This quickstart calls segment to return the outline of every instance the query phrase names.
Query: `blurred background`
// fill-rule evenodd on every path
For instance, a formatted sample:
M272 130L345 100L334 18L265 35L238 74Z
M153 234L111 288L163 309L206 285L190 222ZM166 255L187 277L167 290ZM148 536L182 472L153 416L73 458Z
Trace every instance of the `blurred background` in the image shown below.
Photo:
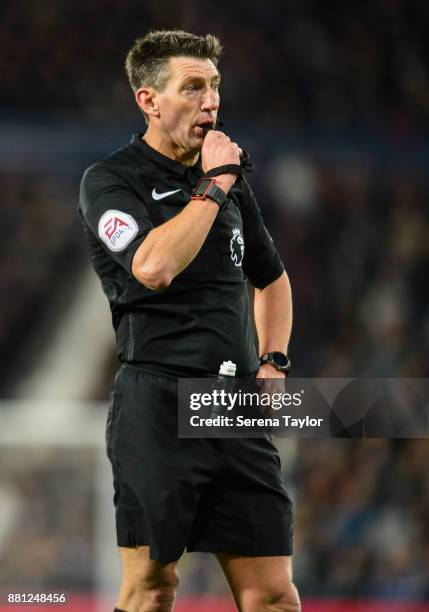
M429 377L429 41L429 2L422 0L325 0L231 0L224 4L205 0L45 1L7 0L0 5L1 138L0 143L1 210L0 433L0 610L7 609L7 592L68 592L68 610L106 610L115 596L118 577L110 471L104 453L104 423L110 386L117 365L107 302L92 271L76 211L80 178L86 166L128 142L133 132L144 131L144 121L135 104L123 70L125 55L135 38L151 28L183 28L198 34L217 33L223 43L221 110L226 132L250 152L257 168L249 178L293 285L295 321L290 351L296 377ZM429 608L429 440L375 440L279 441L286 481L296 503L295 578L308 611L423 611ZM213 558L194 554L182 559L178 612L234 610L225 600L228 590Z

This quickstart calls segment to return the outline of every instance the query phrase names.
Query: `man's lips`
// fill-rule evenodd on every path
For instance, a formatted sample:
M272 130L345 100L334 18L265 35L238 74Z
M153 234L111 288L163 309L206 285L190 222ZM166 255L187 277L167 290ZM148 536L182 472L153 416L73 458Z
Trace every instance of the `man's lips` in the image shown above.
M210 129L214 129L215 125L215 122L205 121L207 122L202 122L195 125L194 127L200 128L201 130L206 131Z
M208 129L198 125L193 127L194 131L199 138L204 138L207 133Z

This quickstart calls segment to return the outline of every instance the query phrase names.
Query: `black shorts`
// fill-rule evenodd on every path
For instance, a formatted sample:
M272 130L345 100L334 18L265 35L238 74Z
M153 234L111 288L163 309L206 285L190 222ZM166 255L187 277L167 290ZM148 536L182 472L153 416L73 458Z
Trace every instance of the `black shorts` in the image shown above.
M279 556L292 554L292 505L283 483L278 451L269 438L178 438L177 399L177 379L157 375L129 365L123 365L116 376L108 415L106 431L107 452L113 471L118 546L127 547L150 545L150 559L166 562L177 560L184 551L221 552L245 556Z

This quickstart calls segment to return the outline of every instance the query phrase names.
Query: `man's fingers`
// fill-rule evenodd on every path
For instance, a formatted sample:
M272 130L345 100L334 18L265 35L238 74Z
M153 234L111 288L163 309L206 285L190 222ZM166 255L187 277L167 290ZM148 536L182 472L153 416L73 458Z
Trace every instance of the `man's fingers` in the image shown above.
M226 136L224 133L217 130L208 130L206 134L205 140L209 140L207 141L214 140L212 141L217 140L224 137L226 138Z
M261 378L256 378L255 381L255 385L258 390L262 390L264 387L264 385L265 379Z
M238 150L240 157L243 153L243 151L236 142L232 142L230 138L224 133L220 131L216 130L209 130L206 135L205 140L209 141L214 140L212 141L224 139L225 142L230 143Z
M266 376L267 372L261 369L255 379L255 386L258 393L260 395L264 394L272 397L275 394L285 394L285 378L283 374L281 377L275 378ZM262 403L259 407L259 411L266 416L272 413L271 401L268 405Z
M233 164L239 164L240 149L237 143L232 142L228 136L222 132L215 130L210 130L205 138L202 149L203 167L204 170L224 165Z
M238 152L240 156L241 156L243 152L242 150L236 142L232 142L232 144L234 147Z

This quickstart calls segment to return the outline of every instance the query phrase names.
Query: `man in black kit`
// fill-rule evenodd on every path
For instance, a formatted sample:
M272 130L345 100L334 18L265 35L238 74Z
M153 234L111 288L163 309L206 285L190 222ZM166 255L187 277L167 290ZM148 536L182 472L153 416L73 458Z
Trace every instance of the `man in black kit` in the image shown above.
M292 506L283 484L278 453L269 438L213 439L177 438L177 381L179 377L202 377L217 372L223 360L236 362L238 377L283 378L289 364L286 354L292 317L290 285L284 267L265 227L250 187L240 172L241 148L216 128L220 77L217 66L222 47L213 35L201 37L180 31L158 31L137 40L127 56L126 69L137 103L146 118L147 132L133 136L131 143L87 169L82 180L79 209L90 246L92 261L110 303L121 365L115 380L107 423L107 452L113 468L117 532L123 575L117 610L129 612L166 612L173 609L178 579L175 565L185 549L215 553L230 585L238 609L243 612L300 611L299 597L292 581ZM246 276L255 288L254 312L261 359L257 356L249 311Z

